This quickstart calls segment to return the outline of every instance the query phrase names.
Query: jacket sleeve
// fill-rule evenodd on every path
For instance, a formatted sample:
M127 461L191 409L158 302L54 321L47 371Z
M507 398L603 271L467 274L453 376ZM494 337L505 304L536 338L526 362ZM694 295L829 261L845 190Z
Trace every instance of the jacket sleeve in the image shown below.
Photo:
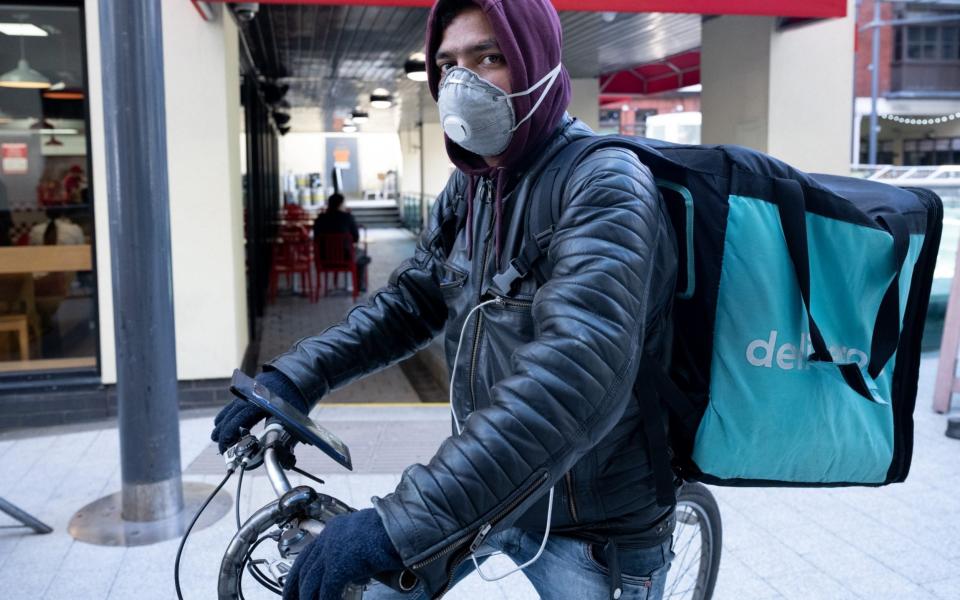
M343 320L319 334L301 339L290 351L275 358L264 365L264 371L277 370L292 381L312 406L326 393L409 356L430 342L447 321L447 309L438 286L443 269L442 264L456 234L456 211L462 197L463 177L456 171L435 203L428 224L420 235L414 256L401 264L391 275L386 286L376 292L368 302L351 310Z
M610 431L626 409L638 367L644 333L647 300L657 244L664 235L662 207L651 174L632 153L619 149L602 149L579 163L567 184L567 197L547 255L553 272L536 293L532 307L536 338L515 350L511 357L512 374L493 386L491 406L471 414L460 436L448 438L428 464L408 467L394 493L374 502L405 564L430 585L437 585L425 564L438 554L458 556L481 530L497 531L508 525L557 481L572 465Z

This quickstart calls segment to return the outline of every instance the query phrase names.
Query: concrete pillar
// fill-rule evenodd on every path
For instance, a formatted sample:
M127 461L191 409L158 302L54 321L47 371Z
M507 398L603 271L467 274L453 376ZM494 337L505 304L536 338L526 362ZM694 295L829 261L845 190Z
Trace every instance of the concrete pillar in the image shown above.
M572 95L568 111L571 115L577 118L596 131L599 127L599 80L595 78L571 79Z
M421 96L422 106L422 139L420 129L420 112L403 113L398 131L402 158L401 184L403 193L417 194L421 192L431 196L436 196L443 190L454 168L447 155L437 105L425 90Z
M822 21L778 31L776 17L723 16L704 22L702 38L702 143L729 143L745 145L771 154L803 170L839 174L849 174L852 122L854 37L853 0L850 0L849 17Z

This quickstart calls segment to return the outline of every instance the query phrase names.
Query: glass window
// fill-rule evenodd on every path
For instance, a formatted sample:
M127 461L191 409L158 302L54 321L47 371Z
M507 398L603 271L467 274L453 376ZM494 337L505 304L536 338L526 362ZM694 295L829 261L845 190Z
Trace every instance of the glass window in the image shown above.
M87 107L81 7L79 1L59 4L0 3L0 23L17 24L0 35L0 377L97 370L98 364L98 319L93 249L94 225L87 137Z
M960 33L960 28L956 27L943 27L942 34L941 58L945 60L957 60L960 56L958 52L958 33Z

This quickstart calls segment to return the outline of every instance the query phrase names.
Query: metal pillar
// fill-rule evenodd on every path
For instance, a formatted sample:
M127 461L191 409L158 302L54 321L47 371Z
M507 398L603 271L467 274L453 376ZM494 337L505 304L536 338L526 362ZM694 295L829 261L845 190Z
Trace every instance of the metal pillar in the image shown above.
M179 446L178 405L171 264L163 58L160 0L100 0L100 23L109 197L112 278L116 329L118 410L122 475L122 517L128 521L150 521L172 516L183 509Z
M160 0L100 0L100 29L106 144L106 157L117 370L118 410L122 491L94 502L75 513L68 529L75 538L105 545L140 545L180 536L197 505L210 490L204 485L190 484L185 495L181 474L168 186L164 81ZM226 512L230 502L221 498L205 522Z
M874 15L872 31L871 85L871 106L868 157L869 165L877 165L878 114L879 76L880 46L880 39L881 5L880 0L874 0Z

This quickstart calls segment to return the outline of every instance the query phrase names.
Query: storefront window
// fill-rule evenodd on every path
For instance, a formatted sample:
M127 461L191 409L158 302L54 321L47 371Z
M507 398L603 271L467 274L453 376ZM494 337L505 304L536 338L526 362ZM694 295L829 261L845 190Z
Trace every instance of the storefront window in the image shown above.
M10 377L43 376L73 372L95 372L98 367L98 319L93 248L94 225L87 137L87 105L81 3L0 3L0 382Z

